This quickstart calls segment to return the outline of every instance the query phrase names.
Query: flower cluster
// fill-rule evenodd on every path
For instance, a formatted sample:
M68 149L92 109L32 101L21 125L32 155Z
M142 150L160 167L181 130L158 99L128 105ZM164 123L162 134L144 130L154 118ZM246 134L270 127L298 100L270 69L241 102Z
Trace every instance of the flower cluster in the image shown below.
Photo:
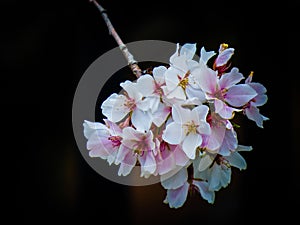
M171 56L169 65L155 67L150 74L144 74L135 81L126 81L120 84L124 92L111 94L101 105L102 113L106 118L103 123L84 121L84 134L87 139L87 147L90 157L99 157L111 164L119 165L118 176L127 176L136 165L140 165L140 176L146 178L153 176L160 176L161 185L167 190L165 201L172 208L177 208L182 206L186 200L189 192L197 192L210 203L214 202L215 192L228 185L231 179L231 168L246 169L246 162L239 152L252 150L251 146L239 145L236 130L232 120L236 113L240 113L256 123L258 127L263 127L263 122L269 119L260 113L259 108L267 102L266 88L262 84L252 81L253 72L246 79L237 67L231 67L230 59L234 53L234 48L229 48L227 44L221 44L217 53L201 48L199 59L195 60L196 44L187 43L182 46L177 45L175 53ZM208 61L214 58L211 69L208 65Z

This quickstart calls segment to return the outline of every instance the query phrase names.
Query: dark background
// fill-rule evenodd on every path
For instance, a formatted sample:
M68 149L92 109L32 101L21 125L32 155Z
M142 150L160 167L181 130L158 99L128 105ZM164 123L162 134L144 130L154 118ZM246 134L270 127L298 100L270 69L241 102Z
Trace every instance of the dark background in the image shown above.
M94 60L117 45L109 33L98 11L88 0L74 1L27 1L7 0L1 2L1 75L2 105L5 115L2 120L2 129L7 137L2 138L2 164L4 194L4 214L11 223L28 224L104 224L106 219L109 223L136 224L181 224L190 222L216 224L236 224L277 221L283 218L287 223L296 217L295 211L299 205L299 148L297 144L299 125L299 99L298 88L299 67L296 60L299 47L296 36L292 7L284 3L262 5L251 1L243 1L238 3L209 1L187 1L176 3L172 1L101 1L117 31L125 43L143 40L161 40L183 44L189 42L217 51L219 44L225 42L236 49L233 62L245 76L254 70L254 80L266 86L269 99L267 104L261 108L261 113L270 118L263 129L257 128L253 122L244 119L239 138L241 144L253 145L254 151L243 154L248 164L247 170L241 171L233 170L232 181L228 187L217 192L214 205L210 205L198 196L188 199L182 208L175 210L162 203L165 197L165 191L159 184L145 187L132 187L116 184L100 176L85 162L78 149L72 132L72 101L78 82L85 71Z

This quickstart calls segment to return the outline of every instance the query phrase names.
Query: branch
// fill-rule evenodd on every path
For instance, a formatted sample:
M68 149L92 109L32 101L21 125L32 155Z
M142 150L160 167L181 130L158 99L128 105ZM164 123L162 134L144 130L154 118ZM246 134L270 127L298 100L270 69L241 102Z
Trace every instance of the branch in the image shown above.
M138 78L142 75L142 71L139 67L137 62L129 51L127 47L123 42L117 33L113 26L108 17L105 9L94 0L90 0L90 2L93 2L100 12L108 28L109 32L109 34L113 36L117 43L119 47L127 61L128 64L134 75Z

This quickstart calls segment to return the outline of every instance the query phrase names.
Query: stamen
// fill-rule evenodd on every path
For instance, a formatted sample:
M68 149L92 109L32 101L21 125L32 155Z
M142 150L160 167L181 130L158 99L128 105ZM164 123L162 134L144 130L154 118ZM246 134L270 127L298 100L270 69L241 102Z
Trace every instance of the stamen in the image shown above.
M185 91L187 84L188 86L188 77L183 78L179 83L178 86L182 87Z
M221 44L221 49L220 50L221 52L228 48L228 44L224 43Z

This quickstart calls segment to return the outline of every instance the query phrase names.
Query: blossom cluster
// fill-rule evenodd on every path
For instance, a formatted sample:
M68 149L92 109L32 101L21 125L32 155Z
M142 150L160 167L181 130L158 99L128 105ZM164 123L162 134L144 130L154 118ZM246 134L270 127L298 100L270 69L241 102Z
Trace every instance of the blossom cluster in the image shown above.
M266 88L260 83L252 81L253 71L247 78L235 67L231 67L230 60L234 53L234 49L225 44L221 44L217 53L213 51L206 51L203 46L200 51L200 57L196 60L196 44L187 43L182 46L178 44L175 53L170 57L168 66L160 66L154 67L151 73L142 75L135 81L127 81L121 83L122 93L112 93L101 105L102 114L106 117L104 123L84 121L84 134L87 139L87 147L90 157L99 157L111 164L119 165L118 176L127 176L136 165L140 166L140 176L146 178L153 176L160 176L161 185L166 189L166 197L164 201L172 208L178 208L184 205L189 192L198 192L208 203L213 203L215 198L215 192L227 186L231 180L231 168L246 169L246 161L239 152L244 151L251 151L252 147L239 144L236 129L232 120L237 112L255 122L257 126L263 128L263 122L269 119L260 113L259 107L267 102ZM207 63L213 59L211 68Z

